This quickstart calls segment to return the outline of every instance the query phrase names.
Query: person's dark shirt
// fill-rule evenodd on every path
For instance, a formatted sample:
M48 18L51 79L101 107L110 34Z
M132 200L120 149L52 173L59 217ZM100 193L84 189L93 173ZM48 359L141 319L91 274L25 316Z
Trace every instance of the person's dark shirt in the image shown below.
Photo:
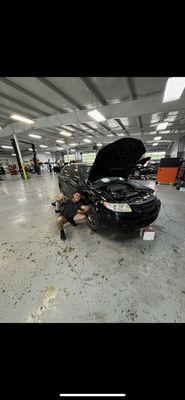
M75 203L70 199L68 199L65 204L64 211L63 209L62 214L66 219L69 218L74 218L74 217L77 213L79 209L80 209L83 204L84 206L84 202L85 201L81 200Z

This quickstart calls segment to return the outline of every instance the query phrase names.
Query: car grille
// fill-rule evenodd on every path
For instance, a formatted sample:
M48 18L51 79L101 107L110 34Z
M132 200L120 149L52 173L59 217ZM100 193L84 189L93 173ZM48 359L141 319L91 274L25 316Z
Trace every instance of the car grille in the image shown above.
M136 212L141 214L141 212L143 216L149 216L155 209L157 205L157 199L155 198L151 200L142 204L134 205L131 206L132 210Z

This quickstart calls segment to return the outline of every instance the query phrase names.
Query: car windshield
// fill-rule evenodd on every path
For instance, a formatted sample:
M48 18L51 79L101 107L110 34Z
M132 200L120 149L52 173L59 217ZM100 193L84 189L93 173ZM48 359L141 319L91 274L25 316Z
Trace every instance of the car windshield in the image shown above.
M81 165L80 168L81 175L83 179L85 182L86 184L88 179L88 178L91 167L91 165Z

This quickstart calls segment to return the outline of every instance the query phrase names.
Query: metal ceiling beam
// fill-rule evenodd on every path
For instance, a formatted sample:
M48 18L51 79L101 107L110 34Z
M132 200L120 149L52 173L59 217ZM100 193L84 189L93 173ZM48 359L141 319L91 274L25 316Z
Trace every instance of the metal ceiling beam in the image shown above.
M100 103L102 105L107 105L109 104L105 97L102 94L94 83L93 83L91 78L87 77L81 77L82 82L84 83L89 90L95 97ZM111 129L102 123L100 121L99 125L100 125L106 129L106 130L111 131ZM114 132L113 133L114 135Z
M130 77L126 77L127 84L131 97L132 100L136 100L137 99L137 95L135 85L133 80L134 79ZM143 128L141 116L138 116L139 128L141 131L142 134L143 132Z
M67 111L56 106L51 103L50 103L39 96L38 96L31 92L21 86L17 84L16 84L8 79L3 77L0 77L0 81L1 81L13 88L26 95L41 103L58 112L63 113Z
M75 100L71 97L65 93L55 85L46 79L47 78L41 77L37 77L37 79L43 83L58 94L66 100L72 105L76 107L77 109L82 110L86 109L86 107L80 103ZM88 128L92 129L94 131L99 132L98 130L94 128L94 129L89 126L91 125L86 124L82 124ZM86 132L85 130L82 132Z
M35 112L45 116L49 116L49 114L43 111L39 110L39 109L32 106L13 97L5 94L1 92L0 93L0 97L5 99L6 100L7 100L16 104L17 104L22 107L25 108L29 109Z
M80 77L80 78L82 81L87 87L90 91L100 103L102 105L108 105L108 103L104 96L100 92L96 86L95 88L95 85L89 77Z
M185 101L183 95L179 100L175 102L162 103L162 95L158 96L154 96L145 98L140 98L135 100L131 100L127 102L122 102L114 104L110 104L106 106L102 106L99 110L104 114L106 119L113 119L125 117L138 117L138 116L156 113L162 113L172 111L177 111L184 110L185 106ZM86 110L81 110L83 111L78 111L61 114L56 114L45 117L36 118L34 126L35 129L44 128L50 128L60 126L64 126L68 125L73 127L73 124L80 124L85 123L92 122L92 118L88 114ZM17 133L28 130L22 123L14 123L15 128ZM1 135L5 136L10 135L12 131L10 126L9 126L1 130Z
M84 110L82 109L86 108L75 100L65 93L55 85L52 83L47 79L43 77L37 77L38 80L43 83L48 87L65 99L67 101L80 110Z
M120 126L123 130L126 130L125 126L123 124L120 119L115 119L115 120Z
M20 115L22 115L29 118L38 118L32 115L21 111L16 109L16 108L10 106L6 106L6 105L0 103L0 109L2 108L8 111L10 111L16 113ZM38 111L37 114L40 114ZM1 114L1 109L0 112Z

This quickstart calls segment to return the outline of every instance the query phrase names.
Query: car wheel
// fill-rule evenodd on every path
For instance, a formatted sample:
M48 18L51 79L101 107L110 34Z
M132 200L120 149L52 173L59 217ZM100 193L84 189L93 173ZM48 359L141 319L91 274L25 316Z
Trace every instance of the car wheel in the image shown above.
M59 183L59 186L58 184L60 192L63 193L63 188L61 183Z
M136 177L138 179L140 176L140 172L136 170L133 175L135 179Z
M89 211L86 214L86 220L87 224L91 230L92 231L96 231L100 228L100 224L98 216L96 211L94 207L95 206L91 206Z

